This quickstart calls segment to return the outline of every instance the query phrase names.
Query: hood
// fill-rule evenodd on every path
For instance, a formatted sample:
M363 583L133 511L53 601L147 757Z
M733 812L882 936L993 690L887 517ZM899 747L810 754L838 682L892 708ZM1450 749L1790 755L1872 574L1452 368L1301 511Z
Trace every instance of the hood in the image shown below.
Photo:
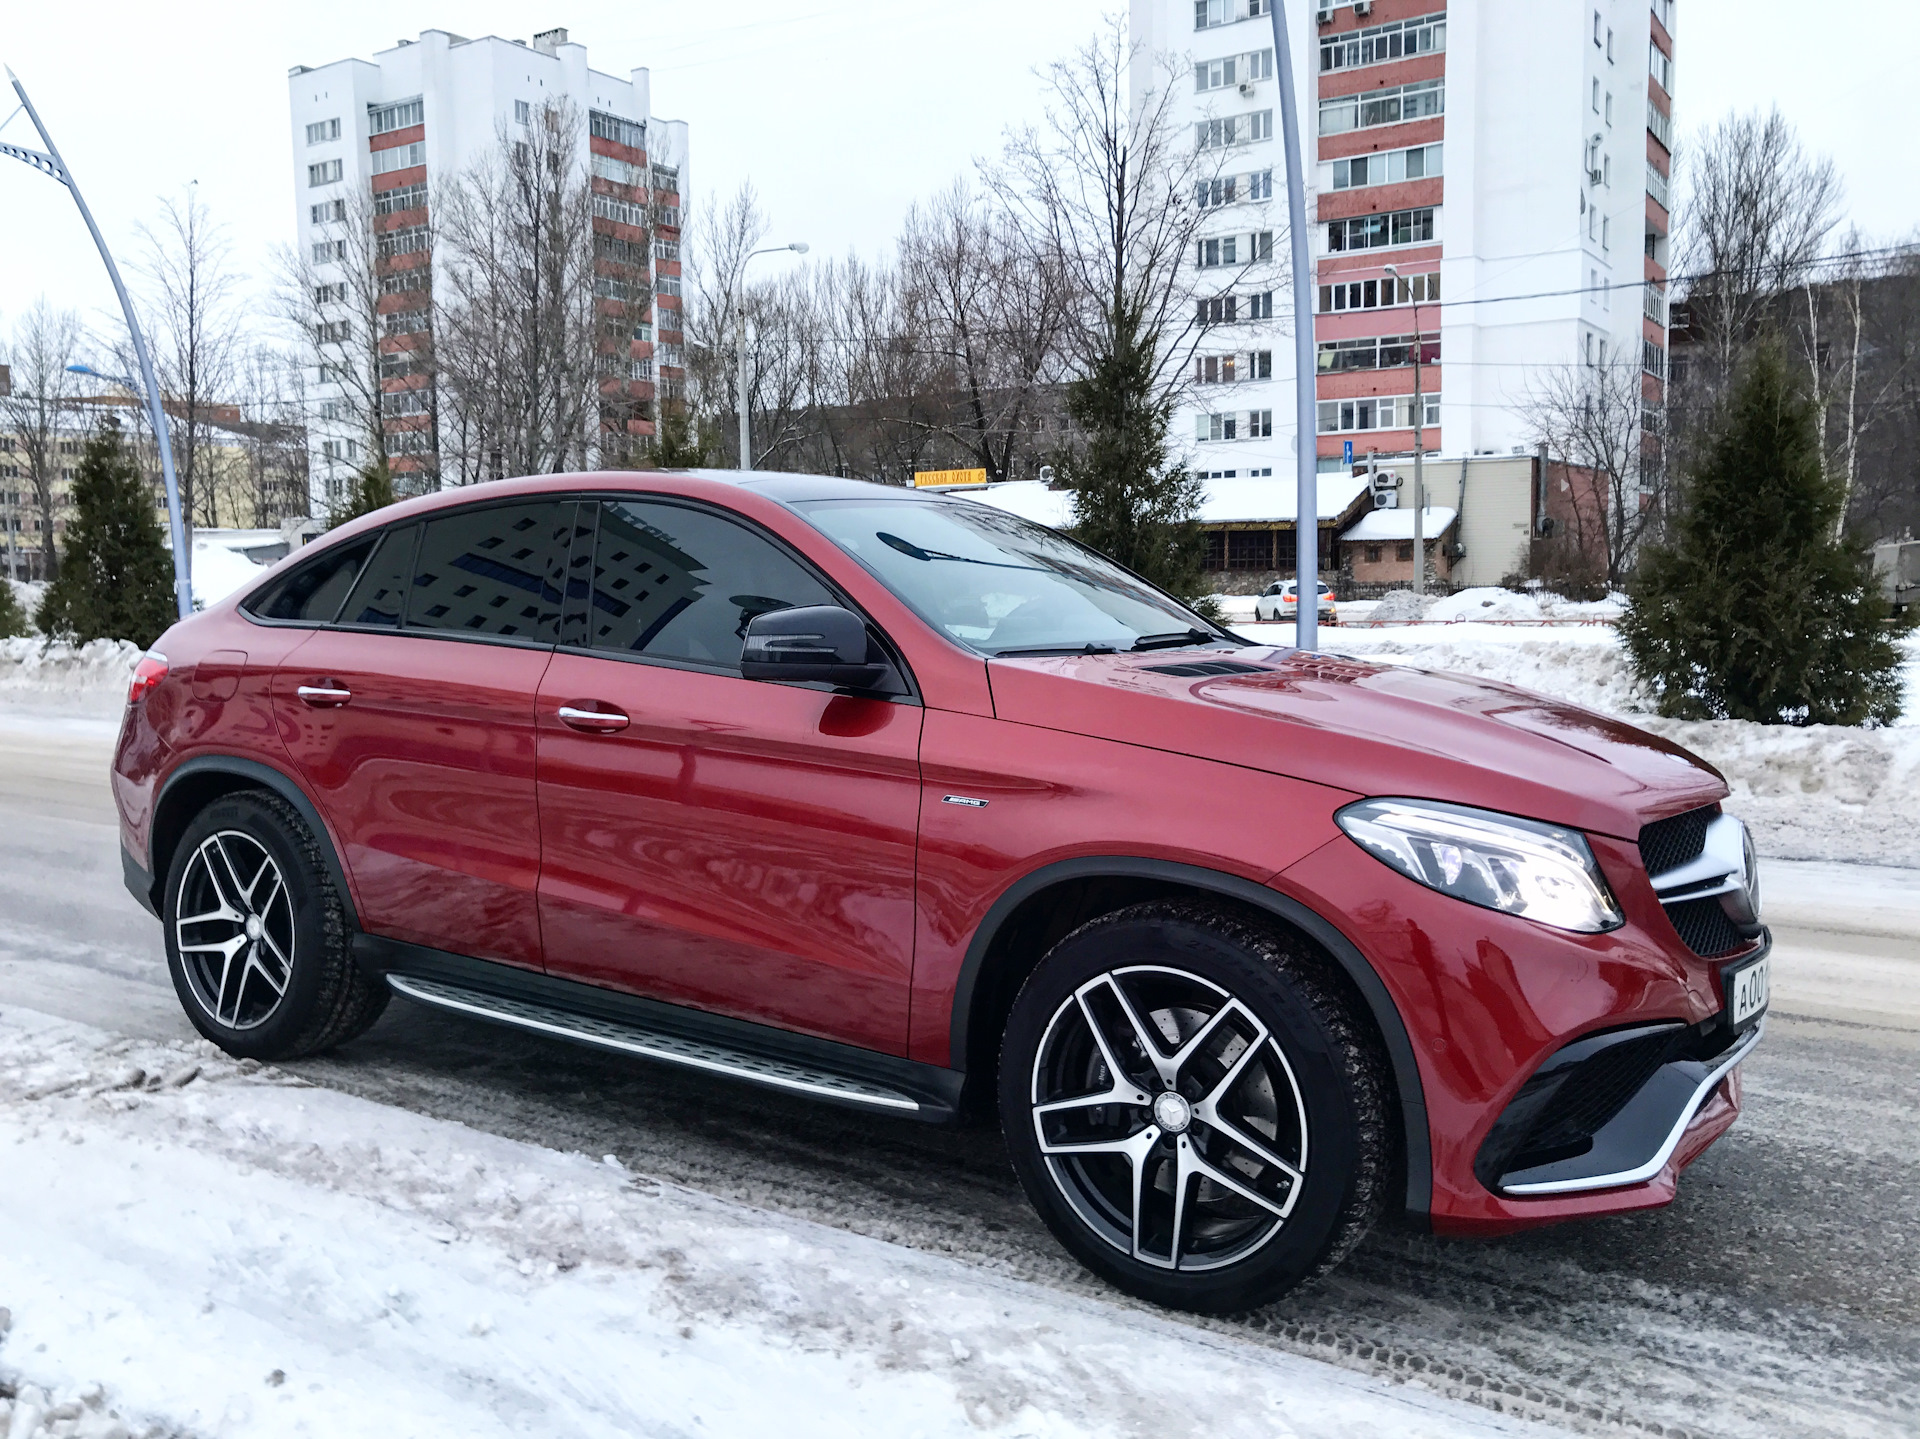
M1721 800L1729 791L1720 773L1681 747L1615 719L1506 684L1300 650L1255 649L993 660L988 666L996 715L1002 719L1194 756L1296 778L1362 795L1428 798L1487 808L1632 840L1646 822Z

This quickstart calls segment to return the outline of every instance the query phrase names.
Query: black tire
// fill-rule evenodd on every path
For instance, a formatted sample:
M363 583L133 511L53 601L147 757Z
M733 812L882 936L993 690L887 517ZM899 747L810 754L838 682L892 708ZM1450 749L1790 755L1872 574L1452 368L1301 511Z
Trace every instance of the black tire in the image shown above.
M163 892L162 916L169 970L182 1006L199 1033L231 1055L265 1061L293 1059L322 1052L362 1033L378 1019L390 996L385 986L371 981L352 959L349 914L312 833L295 809L277 795L252 790L216 799L194 818L174 851ZM181 924L182 904L188 905L186 926Z
M1385 1206L1391 1168L1385 1060L1316 948L1281 927L1200 900L1144 903L1092 921L1062 939L1031 974L1016 1000L1003 1039L999 1086L1002 1123L1012 1160L1029 1198L1060 1242L1089 1268L1127 1293L1165 1306L1205 1313L1231 1313L1259 1307L1335 1266L1358 1244ZM1129 1154L1063 1149L1073 1144L1132 1147ZM1170 1086L1159 1066L1182 1058ZM1116 1081L1102 1053L1110 1052L1123 1073ZM1159 1064L1145 1054L1144 1043L1156 1045ZM1128 1207L1128 1185L1142 1198Z

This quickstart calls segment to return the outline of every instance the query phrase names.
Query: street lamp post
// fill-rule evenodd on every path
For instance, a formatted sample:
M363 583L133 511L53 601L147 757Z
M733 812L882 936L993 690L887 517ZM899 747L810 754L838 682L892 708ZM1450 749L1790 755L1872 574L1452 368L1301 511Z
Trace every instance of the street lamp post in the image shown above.
M807 242L796 242L751 252L741 264L737 342L739 405L738 420L740 459L739 469L750 472L754 467L752 460L748 395L750 377L745 310L744 275L746 264L761 255L791 252L805 255L810 248Z
M1305 650L1317 649L1318 581L1317 429L1316 368L1313 325L1311 261L1306 223L1305 185L1296 91L1284 0L1273 0L1271 15L1275 41L1288 189L1296 360L1296 634L1296 647Z
M177 613L183 618L193 613L189 555L167 420L149 352L116 265L78 187L16 75L8 67L6 76L46 147L45 153L0 142L0 152L20 160L68 188L101 256L119 300L145 385L122 381L131 389L144 391L161 458L173 551ZM94 373L84 367L70 367L81 373Z
M1424 511L1425 505L1423 460L1424 454L1423 424L1424 414L1424 398L1422 384L1422 362L1423 340L1420 321L1420 303L1411 283L1407 281L1413 306L1415 325L1413 353L1415 390L1414 401L1414 500L1413 533L1415 561L1414 594L1424 596L1426 589L1426 553L1424 547ZM1396 266L1386 265L1383 272L1397 285L1401 282Z

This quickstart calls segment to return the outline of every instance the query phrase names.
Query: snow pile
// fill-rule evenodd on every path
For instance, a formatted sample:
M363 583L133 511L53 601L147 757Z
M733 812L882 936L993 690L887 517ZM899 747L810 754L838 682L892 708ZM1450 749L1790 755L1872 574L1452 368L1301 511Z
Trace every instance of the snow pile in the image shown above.
M40 638L0 639L0 706L97 714L115 713L125 702L130 674L144 651L128 641L95 640L81 646Z
M217 539L206 539L196 535L192 548L191 579L195 603L198 608L207 608L237 591L249 587L265 574L267 567L259 564Z
M531 1434L1047 1436L1189 1433L1449 1439L1546 1431L1445 1400L1422 1386L1367 1378L1129 1305L986 1275L948 1258L723 1202L631 1173L615 1159L560 1154L319 1088L193 1044L138 1043L15 1008L0 1014L1 1291L13 1311L0 1376L14 1390L11 1439L67 1434L409 1435L411 1439ZM42 1391L80 1398L68 1427L23 1428Z
M1760 850L1771 856L1920 867L1920 691L1920 639L1907 640L1908 709L1899 725L1888 729L1768 726L1739 721L1690 722L1659 719L1610 627L1586 626L1564 629L1495 628L1466 625L1342 631L1324 636L1326 647L1337 652L1503 682L1620 717L1681 744L1721 770L1734 793L1727 804L1753 826Z
M1423 618L1434 602L1433 597L1416 595L1412 590L1391 590L1378 601L1368 618L1373 623L1402 624Z

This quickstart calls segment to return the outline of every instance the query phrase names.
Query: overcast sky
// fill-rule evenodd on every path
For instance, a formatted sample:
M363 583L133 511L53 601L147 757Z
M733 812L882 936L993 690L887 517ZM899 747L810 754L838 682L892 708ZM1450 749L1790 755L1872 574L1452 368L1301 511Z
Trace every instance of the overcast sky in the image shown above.
M20 75L80 181L124 269L138 257L137 224L154 216L159 198L194 183L231 238L234 264L265 301L273 250L293 237L293 179L286 124L288 67L369 54L429 27L518 39L563 24L603 72L652 66L656 113L690 122L694 202L752 179L776 225L775 241L808 240L818 252L884 252L908 205L998 149L1006 127L1037 115L1036 69L1089 36L1109 6L1097 0L986 0L912 5L890 0L729 0L729 4L577 0L531 8L485 0L339 0L302 4L152 3L22 4L0 26L0 57ZM1867 0L1830 10L1797 0L1679 0L1678 98L1682 133L1733 108L1779 104L1813 148L1834 155L1846 182L1851 218L1877 240L1920 230L1920 170L1888 155L1880 116L1899 111L1911 57L1920 51L1920 0ZM113 308L111 292L64 191L15 162L0 159L0 326L41 293L96 320ZM38 145L23 115L0 138Z

